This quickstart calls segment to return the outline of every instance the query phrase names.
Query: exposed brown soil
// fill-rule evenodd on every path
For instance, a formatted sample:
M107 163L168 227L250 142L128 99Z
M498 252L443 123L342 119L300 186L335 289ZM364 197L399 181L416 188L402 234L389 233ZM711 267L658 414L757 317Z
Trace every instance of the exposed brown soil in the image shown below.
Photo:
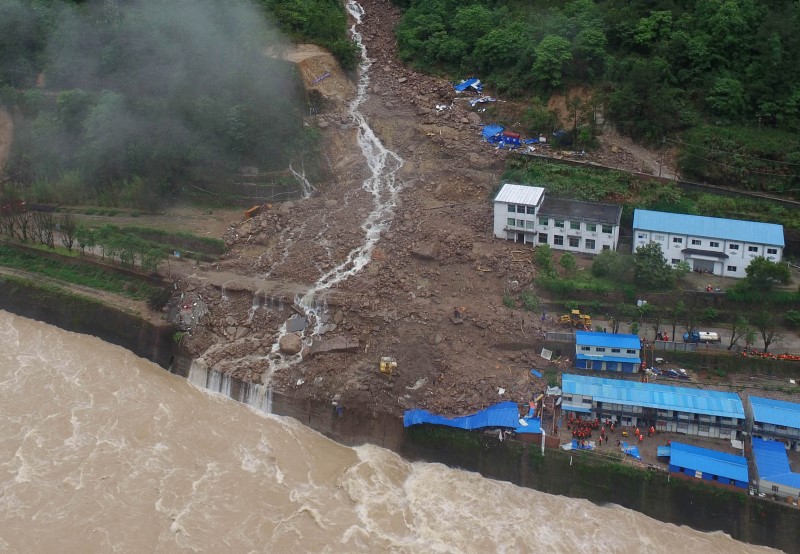
M0 105L0 182L2 182L3 171L10 152L13 138L13 120L7 109L4 106Z
M381 142L405 161L397 176L404 183L390 228L383 233L366 268L317 296L328 303L323 339L359 340L356 351L309 356L307 345L303 361L277 369L270 381L282 391L328 403L337 394L343 404L398 414L410 407L422 407L446 414L460 414L506 399L525 404L546 382L530 374L530 369L566 369L568 361L548 362L538 355L543 330L556 328L551 317L542 322L541 313L503 306L504 293L517 294L536 276L529 248L495 239L492 235L492 209L489 199L500 178L506 153L478 140L482 119L465 101L456 100L451 82L416 73L396 60L393 30L400 13L386 0L362 0L367 15L360 29L373 64L367 100L361 108ZM212 366L256 382L268 379L266 356L273 347L279 326L292 314L293 291L300 294L333 267L345 261L349 252L363 243L365 231L360 227L374 206L373 197L361 188L368 169L356 142L358 130L346 108L356 89L327 54L317 49L303 48L283 56L296 61L307 86L325 97L327 110L307 120L324 134L324 155L331 177L309 199L278 205L247 221L232 226L225 237L231 251L218 263L183 266L180 289L205 303L210 312L192 331L186 346ZM596 154L599 161L626 169L659 171L653 155L610 133L613 139ZM378 371L381 356L394 356L399 366L391 379ZM463 322L452 322L455 307L464 313ZM314 83L326 71L331 76Z

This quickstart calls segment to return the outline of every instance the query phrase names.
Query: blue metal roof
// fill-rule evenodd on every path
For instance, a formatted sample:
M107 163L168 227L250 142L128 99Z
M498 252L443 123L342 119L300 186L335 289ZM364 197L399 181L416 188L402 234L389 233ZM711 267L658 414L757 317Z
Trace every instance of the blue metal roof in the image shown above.
M576 355L576 359L585 360L619 362L628 363L641 364L641 359L632 357L606 356L601 354L593 355L579 354Z
M596 332L584 331L575 331L576 343L579 346L594 346L618 348L633 349L639 349L641 346L640 338L636 335L632 334L620 334Z
M800 404L790 402L751 396L749 398L753 410L754 420L757 422L779 425L795 428L800 428Z
M694 446L672 441L670 455L670 465L681 467L747 483L748 479L747 461L745 457L705 448Z
M779 246L784 247L784 234L782 225L776 224L719 218L636 209L634 213L633 230L655 231L674 234L713 238Z
M519 411L516 403L508 401L496 404L471 415L449 418L431 413L426 410L419 409L407 410L404 414L404 427L425 423L435 424L471 430L487 427L505 427L516 428L519 424Z
M760 479L764 479L778 484L800 489L800 474L791 472L787 454L783 443L776 441L768 441L757 438L752 438L752 444L756 467Z
M562 379L562 392L592 397L594 401L598 401L655 408L665 410L675 410L685 412L743 419L745 417L742 404L737 394L733 393L686 387L645 383L618 379L611 379L568 374L563 374Z

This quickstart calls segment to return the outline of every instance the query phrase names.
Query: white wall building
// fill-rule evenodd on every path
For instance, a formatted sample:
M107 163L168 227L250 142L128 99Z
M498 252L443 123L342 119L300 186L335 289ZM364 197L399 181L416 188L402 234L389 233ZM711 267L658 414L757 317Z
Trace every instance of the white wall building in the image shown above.
M654 241L660 245L665 257L673 266L681 261L687 261L692 270L711 273L720 276L740 278L746 277L745 269L755 257L761 256L776 262L781 261L784 245L783 225L642 210L637 209L634 213L633 232L633 250Z
M561 199L545 198L544 188L512 184L504 184L494 199L494 235L499 238L527 244L549 244L552 248L580 253L596 254L605 249L616 250L619 238L619 226L622 210L621 206Z

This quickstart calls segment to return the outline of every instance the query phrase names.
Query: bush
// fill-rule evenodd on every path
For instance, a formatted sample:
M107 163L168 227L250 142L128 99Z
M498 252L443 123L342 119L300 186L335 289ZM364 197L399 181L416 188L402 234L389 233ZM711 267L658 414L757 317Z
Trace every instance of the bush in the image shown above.
M539 306L539 300L532 291L526 290L521 293L521 299L523 308L528 311L536 311Z
M506 293L503 297L502 301L504 306L508 308L515 308L516 306L516 302L512 296L510 294Z
M156 311L160 311L168 302L171 296L171 290L168 288L158 288L151 292L148 297L147 303L150 308Z
M788 310L785 314L785 318L788 324L793 327L800 327L800 311L794 310Z
M706 321L713 321L717 320L719 316L719 312L715 309L710 307L704 309L702 318Z

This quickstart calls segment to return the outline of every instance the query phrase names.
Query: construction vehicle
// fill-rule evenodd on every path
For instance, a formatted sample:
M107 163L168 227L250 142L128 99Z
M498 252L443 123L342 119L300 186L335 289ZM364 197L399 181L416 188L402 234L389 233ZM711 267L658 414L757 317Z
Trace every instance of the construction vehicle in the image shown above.
M397 363L394 357L381 357L380 362L380 372L387 375L391 377L393 375L393 371L397 368Z
M568 325L576 328L589 330L592 326L591 316L587 314L581 314L578 309L573 309L570 314L565 314L560 316L559 323L563 325Z

